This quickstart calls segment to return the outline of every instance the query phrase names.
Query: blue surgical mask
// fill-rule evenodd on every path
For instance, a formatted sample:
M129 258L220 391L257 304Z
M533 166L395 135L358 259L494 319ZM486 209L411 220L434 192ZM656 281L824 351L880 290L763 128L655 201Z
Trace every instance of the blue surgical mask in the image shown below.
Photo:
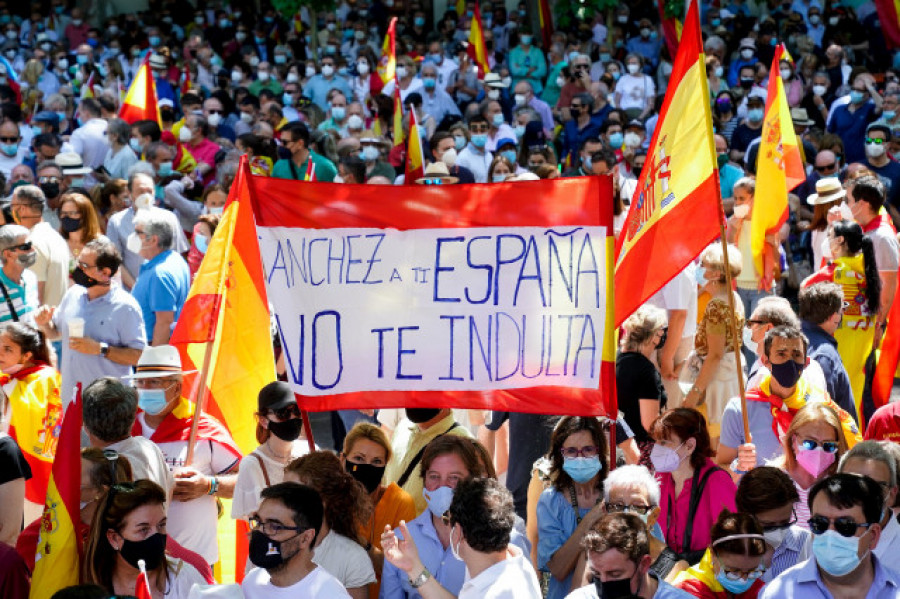
M379 152L378 149L372 146L364 146L360 152L360 157L364 160L370 162L377 160L379 156Z
M79 54L80 55L76 55L76 62L81 65L86 64L90 61L87 55L83 55Z
M492 182L496 183L503 182L504 182L506 178L509 175L505 174L495 174L493 175L492 176Z
M137 389L138 395L138 406L146 413L150 415L156 415L162 412L168 403L166 396L166 389Z
M501 150L500 155L506 158L514 165L516 164L517 156L515 150L507 150L502 152Z
M517 125L515 128L515 132L517 140L521 140L521 139L524 135L526 127L522 125Z
M709 281L706 276L706 269L698 266L694 270L694 277L696 284L700 287L705 286Z
M414 25L420 27L424 26L425 24L425 19L422 17L415 17L414 20Z
M423 496L425 499L429 510L435 516L440 517L444 515L449 509L452 502L454 490L451 487L443 486L429 492L427 489L423 489Z
M585 172L590 173L592 169L592 160L590 156L586 156L582 158L582 170Z
M563 469L576 483L582 484L587 482L593 478L602 468L602 464L598 455L590 458L585 457L569 458L564 458Z
M433 90L436 86L436 79L433 77L426 77L422 79L424 88L428 90Z
M727 591L735 595L736 595L746 592L756 581L756 579L744 579L732 580L726 577L723 569L715 576L718 583Z
M486 145L487 141L487 134L481 133L477 134L473 134L471 137L471 141L472 145L479 149L483 149Z
M209 239L206 235L195 235L194 238L195 245L199 252L205 255L208 249Z
M65 112L58 112L56 113L61 123L66 120L67 117Z
M18 146L17 142L12 144L0 144L0 152L9 157L15 156L18 151Z
M504 117L502 113L496 113L492 118L492 124L496 127L500 127L505 121Z
M889 121L894 119L896 115L896 111L890 110L883 110L882 115L884 120Z
M139 140L135 138L130 138L129 145L133 151L139 155L142 153L142 147Z
M844 537L834 530L828 530L820 535L814 535L813 539L812 548L817 564L832 576L844 576L856 568L862 560L858 555L860 537Z
M621 148L624 142L624 136L621 132L611 133L609 137L609 142L612 148L617 149Z
M863 102L865 95L863 92L856 90L851 90L850 95L850 99L851 103L858 104Z
M467 141L465 136L460 135L458 136L454 136L454 142L457 152L461 151L467 145Z
M340 121L344 119L346 113L344 107L332 107L331 112L332 116L336 121Z
M148 40L150 45L156 47L154 46L158 46L161 42L161 38L158 36L149 36Z
M163 177L170 176L173 172L173 162L161 162L158 171L158 176Z
M759 122L763 120L764 116L764 112L762 108L754 108L748 110L747 115L749 121L755 122Z
M430 54L427 56L431 59L430 60L439 65L442 61L442 54Z

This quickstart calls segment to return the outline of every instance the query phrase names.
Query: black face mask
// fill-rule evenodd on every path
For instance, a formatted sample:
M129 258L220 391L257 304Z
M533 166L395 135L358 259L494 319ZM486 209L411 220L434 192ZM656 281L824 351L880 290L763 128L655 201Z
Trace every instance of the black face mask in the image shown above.
M781 364L770 364L769 368L774 379L783 387L787 389L791 388L796 385L805 367L803 363L798 363L793 360L788 360Z
M76 267L72 274L72 279L75 284L88 288L102 284L101 282L87 275L81 267Z
M754 79L750 78L746 79L742 78L741 80L740 78L740 85L743 89L747 90L751 89L755 81Z
M365 487L368 493L372 493L379 485L384 475L386 466L378 466L371 464L358 464L345 460L344 464L345 470Z
M639 596L631 591L631 578L601 582L599 578L595 578L594 583L598 596L604 599L628 599Z
M136 569L139 568L138 564L139 560L144 560L145 564L146 570L151 571L156 569L163 562L167 538L166 534L156 533L141 541L131 541L125 538L120 551L122 558Z
M48 198L56 198L60 192L59 183L40 183L40 188L44 194Z
M303 426L303 422L301 418L293 418L288 420L280 422L269 420L268 428L275 436L284 441L293 441L299 438Z
M438 415L441 409L415 408L406 408L405 410L407 418L413 423L420 424L429 421Z
M251 535L248 550L248 556L252 563L256 566L267 570L274 569L282 565L284 561L284 557L281 550L281 541L271 539L258 530L251 531Z
M81 227L82 222L80 218L62 217L60 219L61 228L68 233L72 233L78 231Z

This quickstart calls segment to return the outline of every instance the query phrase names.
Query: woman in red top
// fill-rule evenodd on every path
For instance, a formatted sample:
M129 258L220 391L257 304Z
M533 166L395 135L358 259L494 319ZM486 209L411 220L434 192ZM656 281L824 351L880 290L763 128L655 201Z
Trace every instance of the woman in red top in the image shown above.
M714 455L710 445L710 438L705 419L701 413L692 408L678 408L665 413L654 422L649 432L656 443L649 456L659 477L661 489L660 513L658 521L664 532L666 544L692 565L699 561L710 542L710 529L724 507L734 512L736 487L730 475L716 466L710 458Z
M699 564L679 574L675 581L675 586L700 599L756 599L764 584L762 577L766 569L762 560L767 548L761 527L753 515L725 511L720 514L711 531L711 544Z

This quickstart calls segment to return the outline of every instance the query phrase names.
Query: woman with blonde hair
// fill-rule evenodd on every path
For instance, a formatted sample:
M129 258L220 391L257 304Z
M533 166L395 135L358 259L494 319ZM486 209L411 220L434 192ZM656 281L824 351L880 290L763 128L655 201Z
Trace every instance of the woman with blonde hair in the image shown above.
M654 443L647 431L666 406L667 397L659 371L651 360L653 353L665 343L667 322L666 310L647 304L633 313L623 324L624 333L621 350L616 360L616 388L619 408L622 412L625 420L634 433L634 439L640 449L640 464L652 468L650 456Z
M834 408L824 403L807 403L795 414L782 440L784 454L769 464L784 470L791 478L800 496L794 507L798 526L807 529L810 511L807 501L809 491L816 482L836 472L841 457L856 442L856 438L848 438L843 430L841 419Z
M384 485L383 480L385 469L392 456L391 446L387 436L381 428L369 422L357 422L345 437L341 456L345 470L365 488L374 506L374 510L370 518L361 524L360 534L366 542L365 548L373 564L378 582L369 586L369 598L374 599L378 597L384 558L381 543L381 535L387 524L392 528L398 528L400 521L411 521L416 517L415 504L411 496L393 482Z
M709 432L714 448L717 444L720 431L722 414L727 401L739 394L737 370L743 366L735 360L734 345L740 346L744 321L744 306L738 294L727 287L725 269L729 267L731 276L735 277L741 272L742 254L734 245L728 245L728 265L725 264L723 248L719 242L707 247L700 257L700 266L694 270L698 285L710 295L695 337L695 348L689 356L679 378L679 383L685 396L683 406L700 410L708 420ZM733 297L734 310L730 309L729 294Z
M62 195L59 206L60 228L60 235L66 240L70 253L70 271L74 270L77 265L78 258L85 245L102 235L98 218L90 197L77 190L71 190Z

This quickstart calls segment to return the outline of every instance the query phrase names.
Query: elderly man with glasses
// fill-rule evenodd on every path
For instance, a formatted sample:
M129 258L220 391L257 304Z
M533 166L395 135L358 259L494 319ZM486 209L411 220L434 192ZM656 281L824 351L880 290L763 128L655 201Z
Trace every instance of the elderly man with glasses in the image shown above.
M0 301L0 322L21 321L34 325L34 314L38 307L37 278L28 268L34 264L37 256L30 240L30 231L21 225L5 225L0 228L0 262L3 266L0 270L0 290L4 301Z
M200 413L197 435L192 450L192 459L188 463L189 441L193 418L194 404L184 396L187 391L183 376L194 371L183 372L178 350L172 345L145 348L138 362L134 374L129 377L137 389L139 411L132 434L147 437L156 444L162 452L175 480L171 504L168 511L168 527L171 535L183 546L201 555L208 564L215 564L219 558L217 542L217 497L228 498L232 497L242 454L225 427L207 413Z

